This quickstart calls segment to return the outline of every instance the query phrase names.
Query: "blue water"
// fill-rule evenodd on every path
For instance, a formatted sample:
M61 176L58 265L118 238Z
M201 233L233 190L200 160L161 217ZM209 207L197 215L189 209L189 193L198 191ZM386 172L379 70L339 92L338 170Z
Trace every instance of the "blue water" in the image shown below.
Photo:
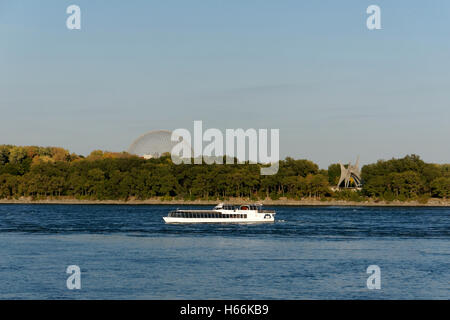
M272 224L242 225L165 225L161 218L176 206L55 205L0 205L0 299L450 299L450 208L415 208L275 207L278 221ZM77 264L81 269L81 290L68 290L66 286L66 267ZM381 270L381 290L368 290L366 283L368 276L366 270L369 265L378 265Z

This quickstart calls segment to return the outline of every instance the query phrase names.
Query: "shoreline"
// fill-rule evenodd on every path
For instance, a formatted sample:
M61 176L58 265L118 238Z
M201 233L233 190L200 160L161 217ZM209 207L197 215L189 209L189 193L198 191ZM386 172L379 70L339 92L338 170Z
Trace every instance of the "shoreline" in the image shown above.
M415 200L406 202L398 201L375 201L371 200L358 202L342 200L321 200L309 199L295 200L285 199L273 200L269 199L254 201L248 199L234 198L227 200L164 200L159 198L143 200L138 200L132 199L127 201L121 200L90 200L68 199L51 199L33 200L29 198L20 198L18 199L0 199L0 204L40 204L71 205L209 205L214 206L221 202L232 204L255 203L261 203L267 206L331 206L344 206L359 207L363 206L370 207L450 207L450 199L431 199L426 203L420 202Z

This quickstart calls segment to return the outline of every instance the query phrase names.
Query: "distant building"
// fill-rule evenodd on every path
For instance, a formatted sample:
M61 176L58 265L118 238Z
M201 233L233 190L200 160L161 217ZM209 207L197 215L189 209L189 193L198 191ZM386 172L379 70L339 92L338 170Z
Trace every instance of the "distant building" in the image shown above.
M167 154L170 155L172 150L175 145L179 144L180 141L176 139L172 140L172 132L165 130L156 130L144 134L134 141L128 150L128 153L139 156L145 159L150 159L159 158ZM190 148L190 145L186 145Z

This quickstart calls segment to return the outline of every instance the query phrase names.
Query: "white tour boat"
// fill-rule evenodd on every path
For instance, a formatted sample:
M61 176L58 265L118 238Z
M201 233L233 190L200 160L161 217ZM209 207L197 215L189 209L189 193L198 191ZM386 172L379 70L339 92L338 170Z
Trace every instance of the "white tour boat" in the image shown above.
M169 213L168 216L163 218L166 223L245 223L268 222L274 222L276 213L272 210L263 210L261 204L241 205L237 206L231 205L225 205L222 202L211 210L182 210L178 209Z

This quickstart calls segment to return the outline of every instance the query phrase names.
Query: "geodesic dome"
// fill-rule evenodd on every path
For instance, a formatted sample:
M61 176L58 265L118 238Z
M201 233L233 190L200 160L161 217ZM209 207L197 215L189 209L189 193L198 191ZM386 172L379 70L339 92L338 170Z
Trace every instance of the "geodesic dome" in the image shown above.
M148 159L151 158L156 158L160 157L163 153L171 153L172 148L179 143L183 139L179 136L178 141L171 141L172 132L167 130L157 130L155 131L151 131L141 136L132 143L128 150L128 153L140 156ZM183 141L187 145L190 149L190 145L187 142Z

